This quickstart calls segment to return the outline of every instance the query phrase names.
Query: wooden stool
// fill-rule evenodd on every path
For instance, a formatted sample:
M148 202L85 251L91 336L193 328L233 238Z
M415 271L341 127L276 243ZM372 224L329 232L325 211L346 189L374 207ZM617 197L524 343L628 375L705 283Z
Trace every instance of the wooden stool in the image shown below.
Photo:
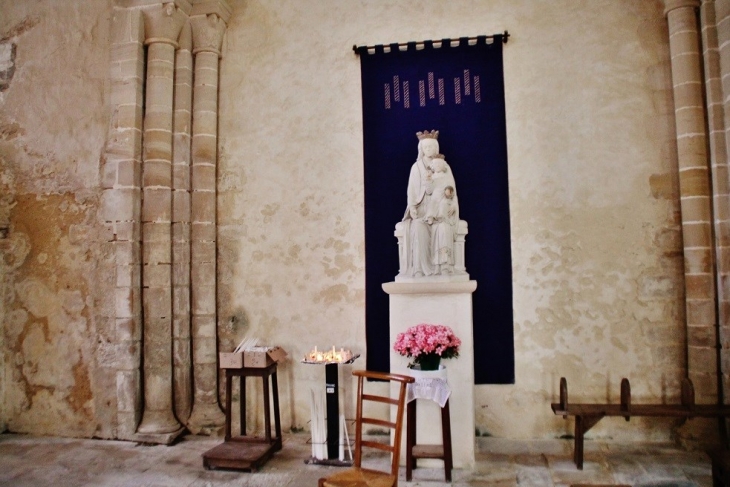
M277 451L281 450L282 445L276 365L278 364L274 363L266 367L258 368L243 367L236 369L226 368L226 400L225 423L225 442L204 453L203 462L205 468L225 468L249 471L255 471ZM264 425L264 437L254 437L246 435L246 387L245 380L247 376L261 377L263 381ZM240 436L233 437L231 432L232 400L232 379L235 375L240 377L240 423L241 427ZM275 436L272 436L271 426L269 378L271 380L274 414Z
M423 458L440 459L444 461L445 479L447 482L451 482L451 473L453 466L450 421L449 402L448 399L441 409L442 445L417 445L416 440L417 400L413 399L407 406L406 456L406 480L411 482L412 476L412 470L417 468L416 459Z

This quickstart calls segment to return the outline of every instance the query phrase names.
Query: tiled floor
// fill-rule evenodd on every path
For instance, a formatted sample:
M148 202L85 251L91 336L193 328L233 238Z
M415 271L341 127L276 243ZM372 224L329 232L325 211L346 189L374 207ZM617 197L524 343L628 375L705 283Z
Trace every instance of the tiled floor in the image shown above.
M60 487L83 486L186 486L195 487L232 486L301 487L317 485L317 479L338 468L304 463L311 453L307 435L303 433L284 436L284 448L257 473L216 470L207 471L203 468L201 454L222 440L205 437L188 436L173 446L146 446L128 442L34 437L18 435L0 435L0 486L47 486ZM454 470L452 484L444 483L443 468L415 469L413 482L405 482L403 467L399 486L457 487L476 486L533 486L537 487L568 486L576 483L662 487L712 487L710 462L705 453L683 451L670 444L629 444L604 441L587 441L584 471L578 471L572 461L572 442L565 440L521 441L479 437L477 463L473 470ZM385 466L387 459L377 459L378 463Z

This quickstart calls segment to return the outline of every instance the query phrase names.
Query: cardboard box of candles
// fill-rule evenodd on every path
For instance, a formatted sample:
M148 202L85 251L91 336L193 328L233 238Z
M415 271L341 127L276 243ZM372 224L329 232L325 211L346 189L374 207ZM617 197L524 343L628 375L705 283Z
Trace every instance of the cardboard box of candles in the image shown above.
M224 369L229 368L264 368L270 365L281 361L286 358L287 354L281 347L275 346L256 346L256 340L253 341L246 339L232 352L228 353L223 352L219 353L219 367Z

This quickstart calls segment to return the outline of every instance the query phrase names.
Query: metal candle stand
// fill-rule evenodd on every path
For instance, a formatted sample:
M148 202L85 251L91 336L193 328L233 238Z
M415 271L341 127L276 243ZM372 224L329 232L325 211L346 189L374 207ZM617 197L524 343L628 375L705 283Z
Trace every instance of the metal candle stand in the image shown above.
M301 363L315 365L325 365L326 405L326 409L327 417L326 421L327 429L327 459L310 458L306 463L335 466L352 466L352 461L343 461L339 459L340 424L339 423L339 365L351 364L361 355L357 354L347 361L341 362L318 362L303 360Z

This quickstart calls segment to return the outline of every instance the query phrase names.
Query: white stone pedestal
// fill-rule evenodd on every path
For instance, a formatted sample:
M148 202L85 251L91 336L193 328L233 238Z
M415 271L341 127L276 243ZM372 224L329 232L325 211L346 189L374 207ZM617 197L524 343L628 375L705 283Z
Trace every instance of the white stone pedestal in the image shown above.
M476 280L461 282L391 282L382 284L383 290L390 295L390 361L392 373L408 374L409 359L396 353L392 347L398 333L404 332L408 327L422 323L448 325L462 341L459 358L441 361L447 370L448 381L451 388L450 404L451 430L454 468L473 468L475 460L475 436L473 334L472 295L477 285ZM417 444L441 444L440 411L438 404L428 400L418 400ZM405 430L402 436L401 465L405 460ZM442 466L443 462L433 460L433 466ZM419 465L427 466L426 460L419 460Z

